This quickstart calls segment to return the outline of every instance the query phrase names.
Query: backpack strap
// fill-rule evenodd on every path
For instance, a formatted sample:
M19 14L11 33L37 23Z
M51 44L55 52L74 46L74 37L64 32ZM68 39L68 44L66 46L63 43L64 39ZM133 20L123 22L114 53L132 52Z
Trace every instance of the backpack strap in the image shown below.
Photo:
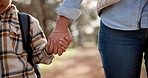
M30 39L30 35L29 32L30 32L30 17L27 14L24 13L19 13L18 16L19 17L19 24L20 24L21 32L22 33L23 48L26 50L27 50L27 48L32 49L30 48L31 46L30 46L30 41L31 39ZM27 44L29 44L27 47ZM28 47L29 46L29 47Z
M31 43L30 28L30 16L25 13L18 13L19 22L22 35L22 39L23 45L24 50L27 52L28 56L27 60L34 68L35 72L37 76L37 78L41 78L40 73L38 69L38 68L37 64L33 63L33 59L32 61L33 56L33 52L32 48L30 44Z

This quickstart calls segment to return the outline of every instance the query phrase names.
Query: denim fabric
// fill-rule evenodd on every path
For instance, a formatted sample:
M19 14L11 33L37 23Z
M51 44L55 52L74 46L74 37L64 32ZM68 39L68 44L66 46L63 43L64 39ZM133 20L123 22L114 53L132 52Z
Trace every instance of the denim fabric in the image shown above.
M101 26L99 36L99 49L103 65L103 66L105 72L106 78L140 78L140 73L142 60L143 54L143 46L147 35L147 31L143 29L132 31L125 31L117 30L110 28L106 26L102 23L101 22Z

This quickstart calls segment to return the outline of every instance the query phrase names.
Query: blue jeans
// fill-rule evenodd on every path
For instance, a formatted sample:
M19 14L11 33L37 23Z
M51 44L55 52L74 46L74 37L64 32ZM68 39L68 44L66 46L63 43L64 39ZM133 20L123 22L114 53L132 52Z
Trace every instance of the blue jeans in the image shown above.
M147 52L146 54L143 50L144 45L147 35L147 31L146 29L142 29L133 31L125 31L117 30L109 28L102 23L101 22L101 26L99 36L99 49L103 65L103 66L105 73L106 78L140 78L141 65L142 63L143 54L145 54L145 56L147 56ZM148 66L147 63L145 65ZM147 59L145 59L146 61L147 62Z

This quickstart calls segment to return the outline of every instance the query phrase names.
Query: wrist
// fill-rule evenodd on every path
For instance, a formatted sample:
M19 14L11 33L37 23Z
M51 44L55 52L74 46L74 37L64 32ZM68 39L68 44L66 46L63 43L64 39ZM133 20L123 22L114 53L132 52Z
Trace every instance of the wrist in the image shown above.
M63 19L61 20L69 21L71 19L66 18L68 17L62 16L61 15L57 18Z
M54 30L51 32L56 33L68 33L69 31L69 29L65 30Z
M68 29L70 20L67 18L63 16L59 16L56 22L56 26L53 31L54 31L58 32L56 31L61 32L68 32L69 27Z
M53 53L48 51L46 47L45 49L44 49L47 55L52 55Z
M47 55L51 55L52 53L52 52L48 50L48 48L47 43L44 49L44 50Z

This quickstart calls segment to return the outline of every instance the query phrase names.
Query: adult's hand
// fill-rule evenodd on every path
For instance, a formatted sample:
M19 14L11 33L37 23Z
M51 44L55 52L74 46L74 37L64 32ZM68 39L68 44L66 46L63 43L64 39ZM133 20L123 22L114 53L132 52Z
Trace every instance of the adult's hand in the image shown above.
M67 18L63 16L59 16L59 17L56 22L56 26L53 30L51 34L48 38L48 44L47 42L48 51L50 51L54 53L54 54L58 54L60 57L63 53L63 51L64 53L72 41L72 38L70 34L68 26L69 24L69 19L67 19ZM62 44L60 41L60 39L64 39L67 41L63 42L66 44Z

